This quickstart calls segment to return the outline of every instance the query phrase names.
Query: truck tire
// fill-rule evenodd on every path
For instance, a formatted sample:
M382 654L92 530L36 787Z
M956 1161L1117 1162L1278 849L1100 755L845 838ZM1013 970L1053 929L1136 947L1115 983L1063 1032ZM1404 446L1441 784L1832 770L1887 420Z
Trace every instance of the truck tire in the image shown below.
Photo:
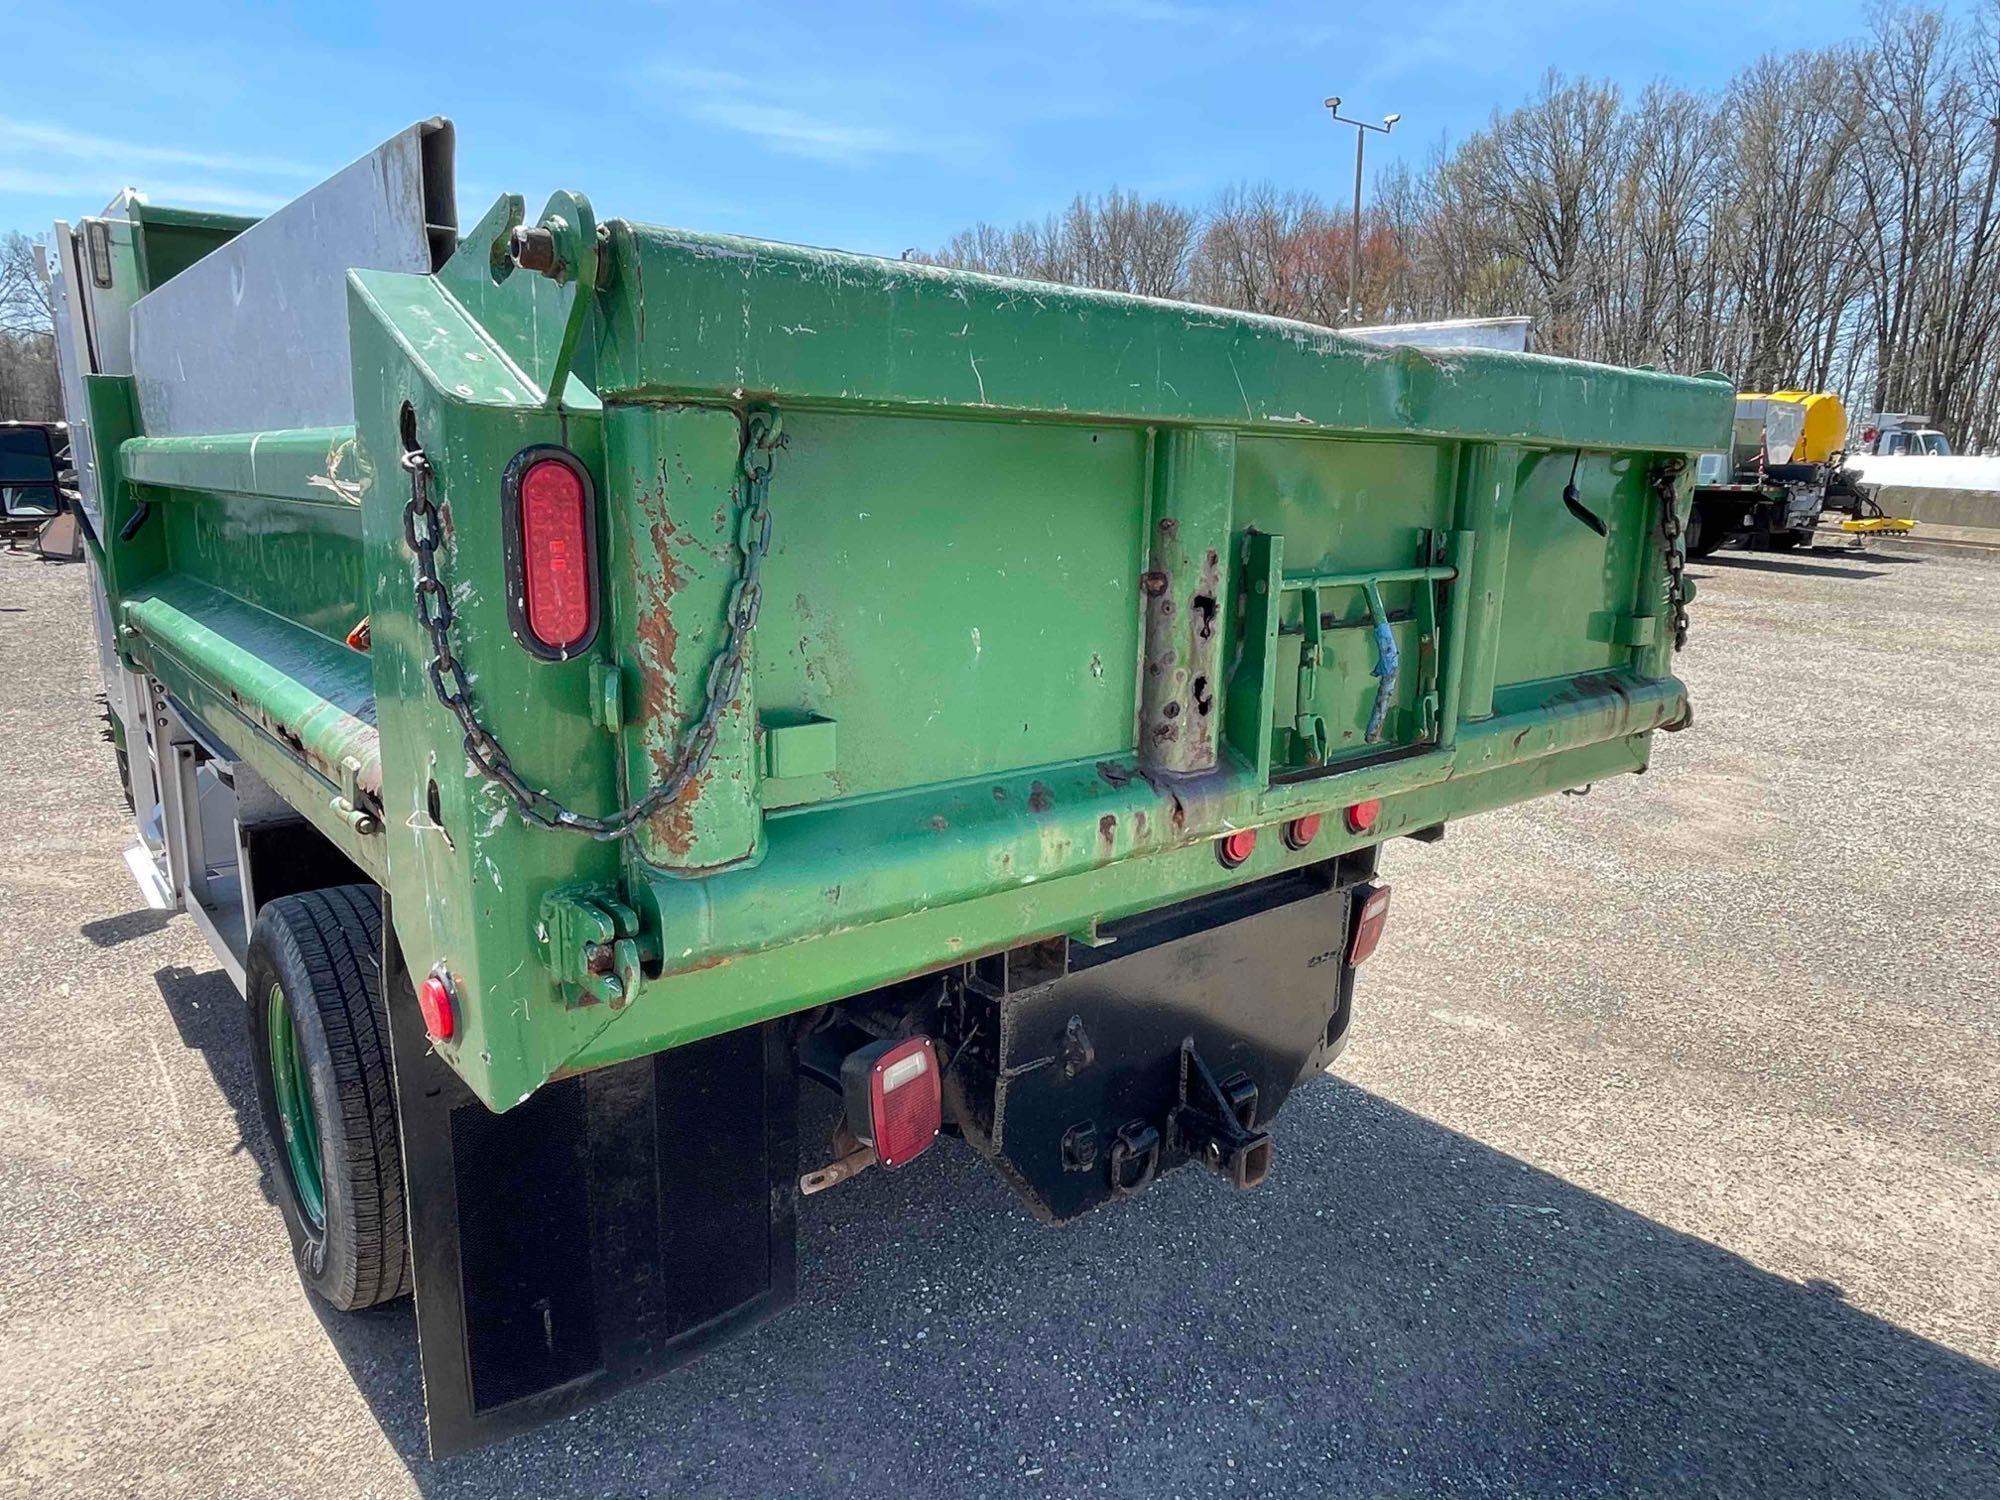
M1702 558L1711 555L1721 544L1725 536L1723 529L1704 517L1703 508L1698 504L1691 509L1685 533L1685 553L1688 558Z
M313 1291L341 1311L371 1307L410 1292L404 1186L386 1011L380 989L382 926L380 894L374 886L356 885L300 893L270 901L259 913L246 960L246 998L259 1100L271 1156L271 1175L302 1278Z

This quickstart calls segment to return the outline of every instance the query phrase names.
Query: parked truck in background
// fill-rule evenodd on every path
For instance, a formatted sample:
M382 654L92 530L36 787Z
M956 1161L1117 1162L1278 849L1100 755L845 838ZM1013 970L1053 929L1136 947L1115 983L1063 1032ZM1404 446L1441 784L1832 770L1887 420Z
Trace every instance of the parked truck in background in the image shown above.
M1857 456L1953 457L1953 449L1947 436L1932 424L1930 416L1912 413L1878 412L1863 424L1859 439L1851 451Z
M610 219L563 191L533 220L510 194L459 232L448 122L426 121L261 222L169 210L134 195L56 235L61 369L79 456L109 697L131 751L136 876L155 902L187 911L245 996L275 1191L307 1286L343 1310L414 1293L430 1433L442 1453L551 1418L695 1353L791 1302L800 1196L958 1135L1050 1223L1131 1197L1188 1161L1248 1190L1273 1171L1272 1116L1349 1038L1357 972L1385 932L1384 840L1436 836L1454 819L1647 767L1655 731L1689 722L1672 656L1687 626L1679 540L1695 459L1728 430L1728 385L1499 351L1377 347L1283 320ZM834 1139L798 1139L800 1080L838 1099Z
M1730 449L1701 455L1686 542L1687 555L1703 558L1732 540L1755 549L1788 550L1810 542L1826 511L1846 513L1843 531L1856 534L1887 530L1910 530L1911 522L1887 518L1847 459L1845 410L1833 393L1789 390L1766 394L1744 393L1737 396Z

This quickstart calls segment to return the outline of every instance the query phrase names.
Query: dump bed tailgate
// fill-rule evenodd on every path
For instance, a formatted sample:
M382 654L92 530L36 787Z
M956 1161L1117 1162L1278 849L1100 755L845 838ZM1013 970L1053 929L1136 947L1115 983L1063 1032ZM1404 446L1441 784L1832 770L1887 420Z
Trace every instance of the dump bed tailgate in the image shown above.
M358 439L382 481L368 495L386 798L391 856L426 879L403 934L416 969L444 963L464 983L473 1017L453 1062L491 1102L510 1103L551 1072L632 1057L1044 935L1073 931L1371 841L1645 764L1650 730L1686 712L1671 666L1663 519L1684 492L1684 458L1718 442L1731 416L1727 385L1501 352L1382 348L1283 321L748 241L610 224L591 287L492 276L505 201L437 278L355 274ZM434 643L414 624L397 451L415 441L450 512L455 627L480 713L530 786L595 817L675 775L691 741L714 740L698 774L623 844L598 844L524 820L490 778L461 771L463 730L426 684ZM530 658L505 618L507 547L482 524L509 462L538 442L574 451L592 480L605 626L575 659ZM1326 831L1305 851L1270 836L1239 869L1216 859L1217 836L1319 813ZM539 731L550 715L603 730L598 753ZM713 663L741 652L744 670L711 706ZM1370 831L1350 831L1342 810L1374 797L1385 803ZM618 950L612 985L586 955ZM480 356L508 348L518 381Z

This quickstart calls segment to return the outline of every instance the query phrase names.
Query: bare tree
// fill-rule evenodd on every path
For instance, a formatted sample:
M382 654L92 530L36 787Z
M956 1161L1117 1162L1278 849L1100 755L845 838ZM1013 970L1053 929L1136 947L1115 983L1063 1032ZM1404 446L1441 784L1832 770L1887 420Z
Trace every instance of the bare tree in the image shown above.
M1541 349L1583 358L1730 373L1744 388L1834 388L1856 409L1925 409L1969 446L2000 442L2000 0L1986 0L1970 23L1922 6L1884 5L1873 12L1868 40L1753 60L1716 96L1656 83L1626 102L1612 84L1549 73L1531 98L1416 168L1394 163L1379 174L1362 229L1362 314L1373 321L1525 312L1536 318ZM1200 213L1119 193L1076 200L1062 216L1005 229L984 224L953 239L939 259L1018 275L1117 287L1336 324L1344 316L1351 215L1311 194L1266 182L1232 186Z
M0 419L50 420L62 414L55 370L52 313L48 283L43 278L37 256L38 241L15 231L0 239Z
M1148 199L1115 188L1100 197L1078 196L1061 215L1004 229L984 222L953 237L932 259L935 263L994 273L1169 298L1187 295L1187 279L1194 252L1197 215L1166 200Z

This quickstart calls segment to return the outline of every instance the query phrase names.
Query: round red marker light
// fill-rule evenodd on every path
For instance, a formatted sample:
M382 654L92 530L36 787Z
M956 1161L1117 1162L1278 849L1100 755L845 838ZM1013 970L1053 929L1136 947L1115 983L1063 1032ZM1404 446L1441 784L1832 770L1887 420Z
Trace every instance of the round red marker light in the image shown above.
M1296 851L1304 849L1313 842L1319 832L1322 820L1320 815L1312 814L1292 821L1285 826L1284 841L1289 848Z
M419 1007L427 1032L435 1041L450 1041L455 1034L455 1017L451 988L442 976L434 974L425 979L418 988L417 995Z
M1352 833L1361 834L1371 830L1379 817L1381 806L1381 799L1368 799L1352 805L1346 810L1346 820L1348 828Z
M1217 853L1220 863L1227 868L1238 868L1249 858L1256 845L1257 833L1253 828L1229 833L1218 840L1216 844Z

